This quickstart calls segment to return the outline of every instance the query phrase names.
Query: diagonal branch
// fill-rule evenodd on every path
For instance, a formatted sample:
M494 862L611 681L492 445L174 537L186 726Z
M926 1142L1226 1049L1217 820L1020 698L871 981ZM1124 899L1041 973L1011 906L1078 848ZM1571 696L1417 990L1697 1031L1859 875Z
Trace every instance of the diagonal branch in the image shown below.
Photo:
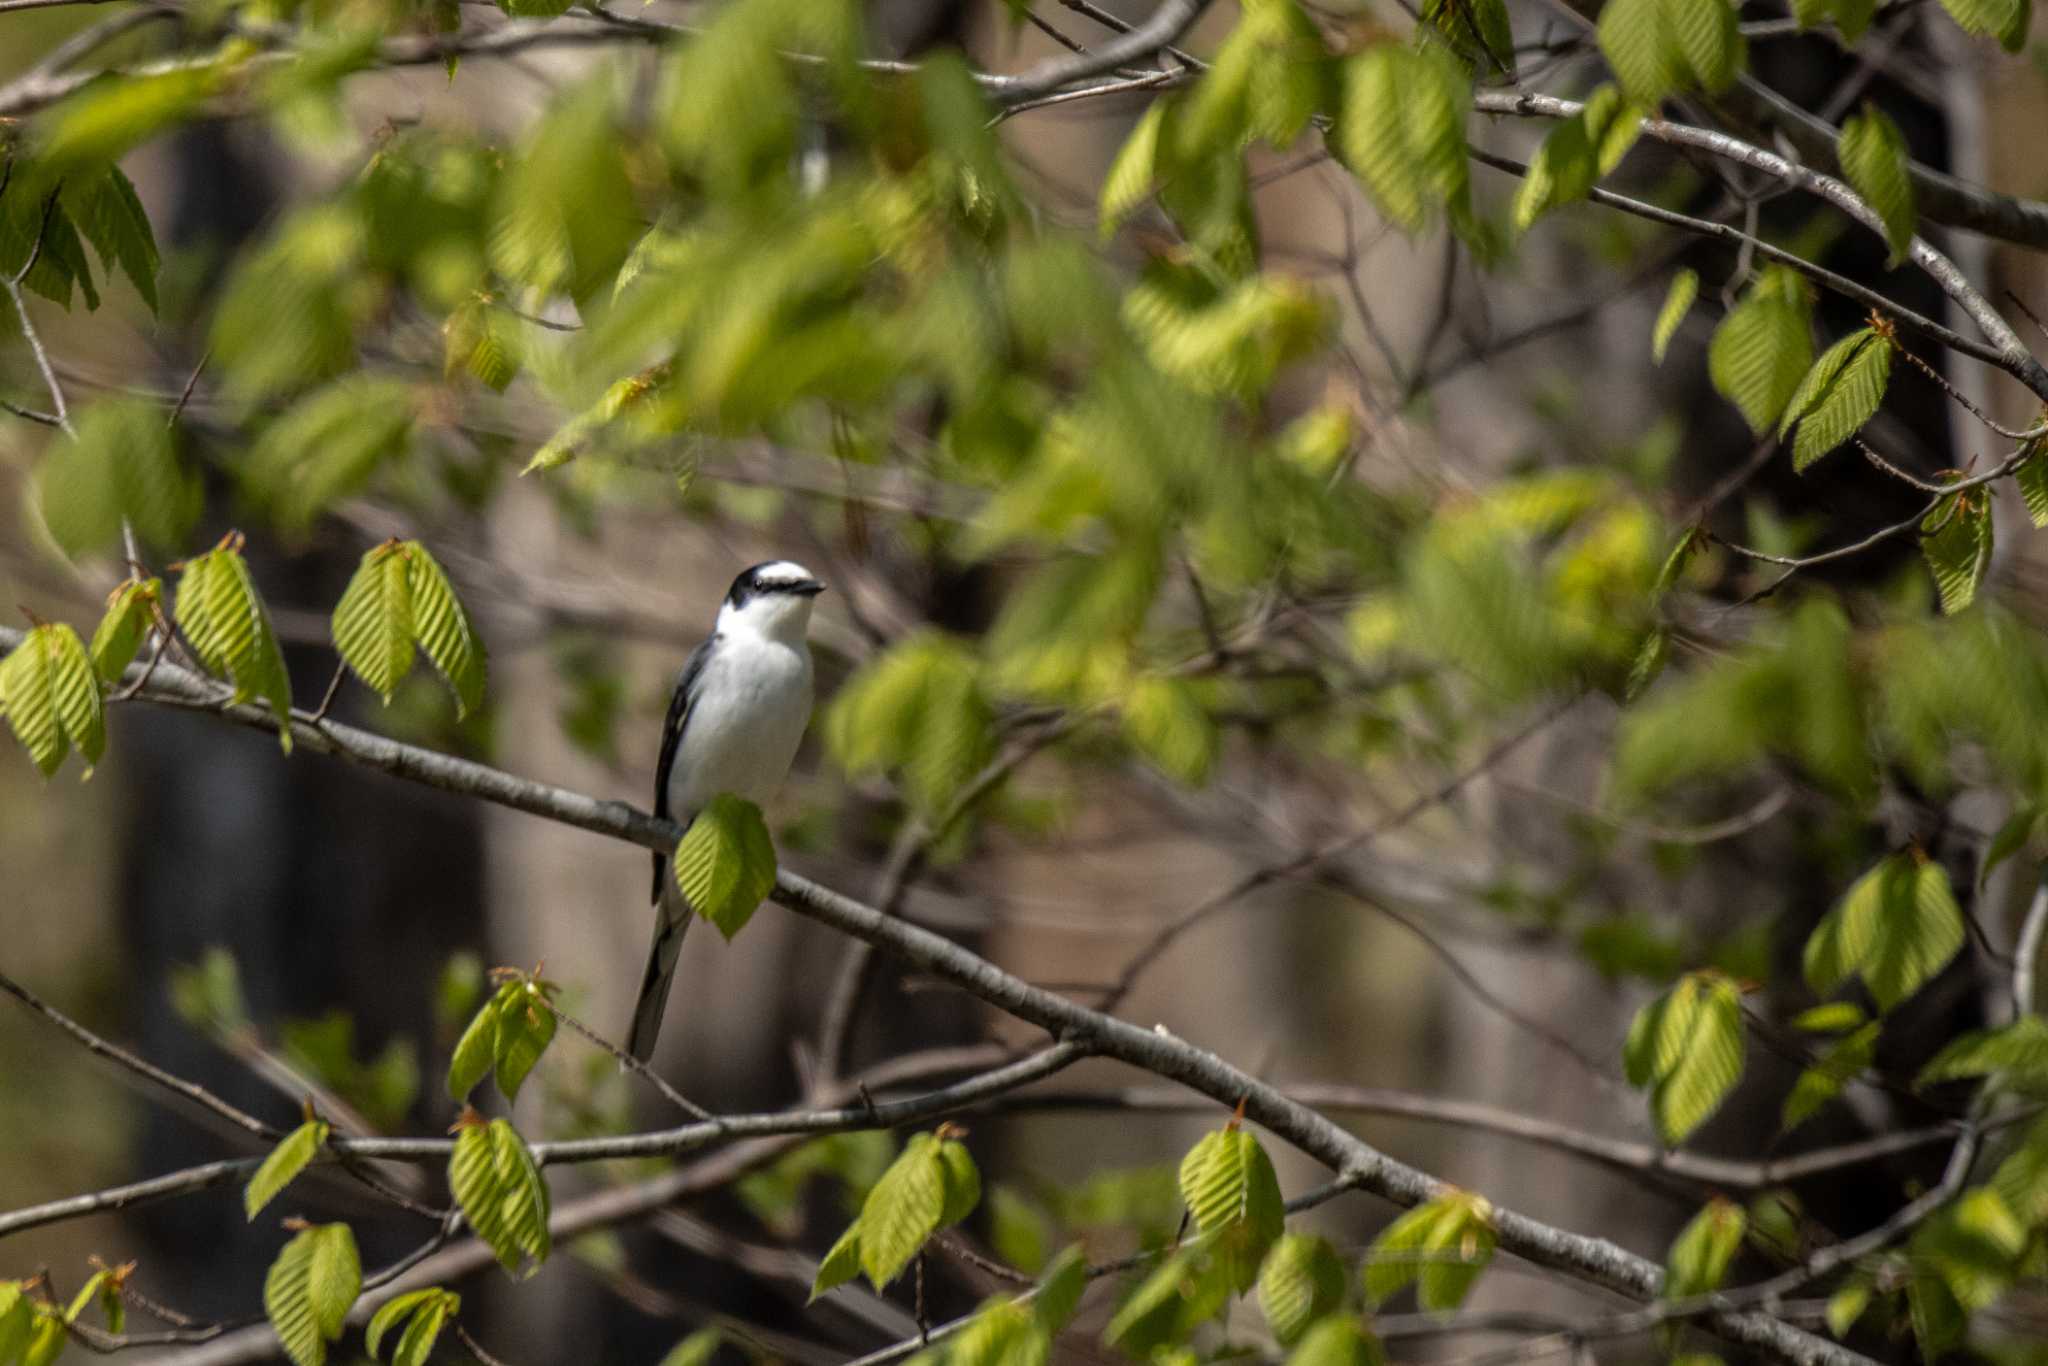
M1033 986L953 942L784 869L778 872L773 900L798 914L881 949L1054 1036L1061 1046L1035 1055L1042 1060L1065 1049L1110 1057L1193 1089L1228 1109L1243 1105L1246 1116L1337 1173L1337 1178L1407 1208L1440 1197L1452 1189L1438 1178L1382 1153L1336 1123L1213 1053L1160 1030L1134 1025ZM290 722L295 740L308 749L349 759L389 774L617 838L651 850L673 849L682 829L619 801L604 801L329 721L315 723L296 710ZM1655 1299L1664 1280L1661 1266L1608 1240L1561 1229L1497 1204L1492 1215L1500 1246L1535 1263L1638 1300ZM1868 1366L1869 1359L1766 1314L1732 1310L1709 1316L1714 1332L1789 1366ZM276 724L267 710L233 703L223 684L161 664L139 698L214 712L237 723L268 731ZM388 1150L409 1141L346 1144L365 1156L402 1155ZM15 648L24 633L0 627L0 647Z

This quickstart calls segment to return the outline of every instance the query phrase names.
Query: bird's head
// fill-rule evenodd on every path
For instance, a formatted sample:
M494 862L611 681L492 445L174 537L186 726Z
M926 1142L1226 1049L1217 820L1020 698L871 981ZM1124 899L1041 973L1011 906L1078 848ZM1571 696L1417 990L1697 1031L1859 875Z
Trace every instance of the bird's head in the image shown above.
M734 580L719 613L718 630L726 634L747 631L791 643L802 642L808 627L813 597L824 591L826 586L801 565L788 561L771 561L749 567Z

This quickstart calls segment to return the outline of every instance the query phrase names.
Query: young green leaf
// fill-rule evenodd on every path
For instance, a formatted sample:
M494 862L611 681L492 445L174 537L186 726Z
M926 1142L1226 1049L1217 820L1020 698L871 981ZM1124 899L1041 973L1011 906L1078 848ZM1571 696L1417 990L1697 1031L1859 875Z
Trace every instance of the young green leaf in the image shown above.
M1841 444L1865 424L1880 406L1889 378L1892 347L1886 339L1867 327L1842 339L1829 348L1811 368L1789 402L1780 421L1781 436L1796 423L1798 427L1793 453L1794 471L1802 471Z
M1922 523L1921 549L1936 583L1942 612L1952 615L1970 607L1990 567L1993 545L1993 522L1989 498L1967 491L1943 498Z
M517 986L513 983L500 988L485 1000L473 1016L458 1041L452 1055L447 1080L448 1093L454 1100L463 1101L495 1066L498 1048L498 1017Z
M557 1018L548 1001L546 987L535 981L513 982L496 1014L496 1032L494 1073L497 1086L508 1102L515 1100L520 1088L551 1042L557 1030Z
M1089 1264L1083 1249L1077 1244L1065 1248L1046 1270L1039 1280L1039 1289L1031 1304L1035 1314L1050 1331L1057 1332L1066 1327L1077 1311L1089 1283Z
M1837 154L1846 178L1882 220L1891 253L1890 264L1895 267L1903 261L1914 234L1916 219L1914 190L1909 172L1910 155L1902 133L1892 119L1873 103L1866 101L1860 114L1845 122L1838 139Z
M1259 1270L1258 1289L1260 1306L1271 1332L1284 1347L1297 1341L1313 1322L1343 1305L1346 1278L1344 1267L1330 1243L1319 1236L1289 1233L1276 1241Z
M268 614L240 552L240 533L230 533L215 549L186 562L182 567L174 609L178 625L207 669L232 679L236 702L256 697L266 702L279 722L280 742L289 751L290 687L282 652Z
M1682 978L1668 993L1645 1006L1634 1018L1624 1048L1625 1071L1630 1084L1650 1089L1652 1114L1666 1143L1677 1144L1713 1114L1741 1076L1747 1051L1738 986L1722 974L1701 971Z
M263 1296L266 1312L284 1349L297 1366L324 1366L328 1344L339 1340L361 1285L361 1268L353 1233L345 1223L306 1227L287 1243L267 1273Z
M1499 76L1512 80L1516 72L1513 38L1504 0L1427 0L1418 27L1418 35L1443 42L1483 79Z
M842 1234L823 1258L815 1277L809 1298L812 1302L830 1290L855 1278L861 1273L862 1265L860 1223L857 1218Z
M1367 1298L1377 1306L1411 1282L1418 1286L1418 1303L1427 1311L1455 1310L1492 1257L1497 1242L1491 1205L1481 1197L1459 1190L1409 1211L1380 1233L1368 1253L1362 1270Z
M1332 142L1344 164L1364 182L1384 216L1411 235L1426 228L1439 207L1456 209L1466 201L1469 172L1464 127L1471 99L1471 78L1458 62L1438 48L1416 50L1394 42L1372 44L1346 61L1343 70L1343 98Z
M251 1220L303 1170L326 1142L330 1129L325 1121L309 1119L279 1142L255 1172L245 1188L244 1201L246 1217Z
M1689 313L1698 296L1699 276L1691 268L1683 268L1675 274L1657 316L1653 329L1651 354L1654 363L1661 364L1675 335Z
M100 681L80 640L70 626L60 623L35 625L0 663L0 707L5 709L11 728L45 776L52 776L74 745L87 763L87 777L104 750L104 715Z
M1287 1359L1287 1366L1384 1366L1385 1356L1382 1347L1366 1325L1353 1315L1333 1314L1318 1321L1309 1329Z
M37 469L38 506L51 537L66 554L75 557L117 547L124 519L144 542L160 546L176 545L199 514L201 492L198 481L177 456L175 434L156 405L139 400L117 399L86 406L73 417L74 440L52 442Z
M1915 1080L1915 1087L1968 1078L2002 1076L2033 1090L2048 1084L2048 1021L2037 1015L2025 1015L2007 1027L1984 1031L1970 1031L1951 1040L1922 1070Z
M109 164L98 174L66 177L60 190L69 217L98 253L109 281L117 266L129 279L152 313L157 311L156 277L159 257L151 226L133 186L117 165Z
M1804 978L1815 993L1828 994L1851 976L1859 976L1883 1012L1915 993L1959 952L1967 938L1963 919L1943 868L1908 851L1888 857L1858 880L1815 929L1804 948Z
M1233 1125L1206 1135L1185 1156L1179 1170L1180 1191L1198 1229L1211 1239L1210 1250L1218 1268L1233 1290L1241 1294L1253 1286L1265 1255L1284 1230L1285 1209L1272 1163L1252 1133Z
M710 1366L724 1340L724 1333L717 1327L698 1330L677 1343L661 1361L660 1366Z
M414 661L414 626L409 564L401 543L389 541L366 552L333 613L331 624L332 639L345 665L388 706L397 686L411 669Z
M243 482L285 529L302 533L330 506L364 486L379 466L403 450L416 420L416 401L411 386L394 377L355 372L307 394L263 430L242 467Z
M1162 99L1151 103L1135 125L1111 164L1099 195L1099 231L1105 240L1113 236L1119 226L1154 190L1162 174L1159 162L1162 145L1161 135L1172 107L1171 100Z
M422 543L408 540L400 547L406 563L415 638L456 696L458 716L467 715L481 704L486 676L485 649L443 568Z
M2031 522L2036 529L2048 527L2048 442L2038 438L2029 444L2030 453L2016 470L2015 477Z
M1995 38L2008 52L2019 52L2025 43L2031 14L2031 0L1941 0L1942 6L1967 33Z
M131 579L122 580L109 597L107 609L95 630L89 649L95 670L110 685L117 682L136 657L160 609L162 585L160 579Z
M87 776L103 755L105 744L105 723L101 681L80 638L70 625L60 623L36 628L46 635L51 702L65 737L87 763Z
M1716 328L1709 346L1709 372L1715 388L1739 408L1753 429L1761 435L1776 423L1812 366L1813 354L1809 329L1810 301L1804 285L1796 277L1773 266Z
M1747 1217L1742 1207L1724 1199L1715 1198L1690 1221L1673 1242L1667 1258L1667 1271L1661 1293L1665 1299L1684 1299L1718 1290L1742 1245L1747 1228Z
M1645 107L1654 106L1668 95L1693 86L1716 92L1731 84L1744 63L1746 52L1733 7L1725 0L1609 0L1600 13L1596 32L1601 50L1630 100Z
M1136 747L1165 773L1188 786L1200 786L1207 778L1215 762L1220 745L1218 729L1193 688L1185 680L1153 674L1135 681L1124 701L1122 716L1125 732Z
M449 1167L450 1187L467 1220L480 1238L492 1248L502 1266L515 1277L534 1274L550 1252L550 1200L548 1187L525 1144L508 1120L498 1119L485 1122L464 1122Z
M862 1269L877 1290L897 1277L941 1224L946 1202L946 1171L938 1152L940 1142L930 1134L915 1135L866 1197L860 1217L860 1260Z
M677 886L691 907L730 940L745 925L764 898L774 889L777 857L758 808L742 799L721 793L698 814L678 844L672 862Z
M373 1359L379 1359L384 1338L402 1322L407 1323L390 1357L393 1366L425 1366L445 1322L460 1312L460 1294L437 1287L430 1287L397 1296L379 1308L366 1328L366 1349Z
M1787 1132L1801 1124L1839 1095L1847 1083L1866 1070L1873 1060L1881 1025L1873 1021L1862 1025L1833 1044L1815 1063L1798 1077L1781 1110L1781 1132Z

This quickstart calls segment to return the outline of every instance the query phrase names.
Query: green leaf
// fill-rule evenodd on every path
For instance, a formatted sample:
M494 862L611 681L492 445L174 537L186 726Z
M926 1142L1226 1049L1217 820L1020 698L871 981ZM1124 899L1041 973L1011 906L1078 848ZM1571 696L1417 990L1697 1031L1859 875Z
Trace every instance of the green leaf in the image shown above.
M746 923L775 885L776 859L773 845L758 808L752 803L728 794L719 794L696 816L676 848L672 861L677 886L691 907L730 940Z
M26 633L20 645L0 662L0 708L4 708L14 732L44 775L52 776L73 746L87 763L87 775L103 753L105 740L104 713L100 680L78 635L68 624L39 624Z
M1201 786L1212 770L1220 745L1219 731L1191 685L1180 679L1154 674L1135 681L1125 699L1122 712L1123 726L1132 743L1164 772L1188 786Z
M393 540L366 551L332 615L331 632L335 647L349 669L388 706L397 687L414 663L414 628L409 566L399 543Z
M860 1231L860 1222L857 1218L843 1233L824 1257L815 1276L809 1299L813 1301L830 1290L860 1275L862 1263Z
M2008 52L2018 52L2024 46L2030 23L2032 0L1941 0L1942 6L1965 31L1974 35L1994 37Z
M1099 231L1105 240L1112 236L1125 219L1153 193L1161 177L1159 162L1162 133L1172 102L1163 98L1150 103L1111 163L1099 195Z
M366 1327L365 1344L368 1354L374 1359L380 1358L382 1340L388 1332L429 1300L447 1293L437 1286L401 1294L388 1301L377 1309Z
M946 1358L947 1366L1048 1366L1052 1352L1051 1334L1027 1306L1000 1296L985 1304L954 1339Z
M65 737L87 763L87 776L105 752L105 723L101 681L80 638L67 623L37 628L47 633L50 698Z
M1889 342L1868 328L1835 342L1812 367L1791 399L1780 422L1781 435L1795 423L1799 424L1793 452L1794 471L1802 471L1846 440L1874 415L1881 403L1888 382L1892 349Z
M498 1016L519 984L511 983L494 992L477 1010L457 1043L452 1055L447 1081L449 1094L454 1100L463 1101L494 1067L498 1046Z
M1921 549L1935 580L1943 613L1952 615L1970 607L1990 567L1993 547L1993 524L1990 499L1972 490L1943 497L1922 523Z
M485 649L443 568L421 542L405 541L400 548L406 563L415 638L455 695L458 716L465 716L481 705L486 675Z
M309 1119L279 1142L266 1157L246 1186L244 1201L246 1217L251 1220L304 1169L326 1141L330 1131L328 1124L317 1119Z
M2007 1026L1992 1030L1967 1032L1950 1041L1922 1070L1913 1083L1918 1087L1959 1079L2002 1076L2032 1090L2048 1084L2048 1020L2029 1014Z
M1801 1012L1790 1021L1793 1027L1804 1031L1820 1033L1843 1033L1861 1028L1867 1021L1867 1017L1861 1008L1853 1002L1828 1002Z
M1746 1047L1738 986L1722 974L1697 971L1682 978L1671 990L1636 1013L1624 1049L1625 1072L1631 1085L1649 1088L1653 1116L1666 1143L1677 1145L1715 1111L1743 1074Z
M61 193L68 216L100 256L104 271L110 279L117 266L126 275L153 314L157 311L156 277L159 258L150 224L132 184L116 165L108 165L100 174L71 176L63 180Z
M455 1292L441 1291L431 1299L427 1300L413 1313L393 1353L391 1366L426 1366L446 1321L458 1312L461 1298Z
M129 578L118 585L109 597L107 610L95 630L89 649L94 668L108 684L116 683L136 657L147 634L154 624L161 599L162 582L157 578L139 579Z
M91 82L40 115L35 126L35 140L44 167L66 173L77 167L105 166L161 130L190 117L227 79L227 65L192 67L146 76L109 75Z
M279 642L240 550L240 534L231 532L216 549L183 564L175 602L175 619L204 666L233 680L237 703L256 697L267 703L278 722L281 743L290 750L289 711L291 702L289 682Z
M1716 328L1709 347L1709 371L1716 390L1735 404L1758 434L1768 431L1778 420L1812 366L1813 354L1809 330L1810 302L1804 286L1796 277L1773 266Z
M1860 1274L1853 1277L1831 1296L1826 1304L1825 1315L1830 1332L1838 1339L1846 1337L1869 1304L1874 1288L1869 1276Z
M1945 966L1962 947L1967 933L1944 869L1909 852L1892 855L1860 878L1818 925L1805 946L1803 964L1805 979L1814 992L1826 995L1851 976L1859 976L1883 1012L1910 996Z
M2000 827L1986 846L1977 875L1977 888L1982 891L1995 869L2016 854L2033 847L2042 831L2044 808L2028 802L2015 811Z
M952 1226L965 1219L979 1204L982 1189L979 1171L964 1144L951 1137L942 1137L939 1143L938 1152L944 1179L945 1198L940 1218L940 1227Z
M302 533L333 504L361 489L380 466L404 451L415 424L417 404L411 386L392 376L349 374L303 397L261 432L242 469L244 483L285 529Z
M1513 37L1504 0L1427 0L1418 27L1418 37L1426 36L1443 42L1483 79L1498 76L1513 80L1516 66Z
M1059 1332L1071 1321L1089 1284L1089 1263L1082 1247L1077 1244L1065 1248L1040 1277L1038 1292L1032 1302L1033 1310L1041 1322L1052 1332Z
M550 1253L550 1191L523 1140L507 1120L497 1118L486 1123L466 1123L458 1136L449 1169L451 1190L473 1230L491 1247L504 1269L516 1277L533 1274Z
M324 1366L328 1342L338 1341L346 1325L347 1316L361 1289L361 1267L353 1235L346 1223L309 1226L288 1242L266 1274L263 1298L266 1312L285 1351L298 1366Z
M545 989L537 981L518 981L510 984L496 1013L495 1068L496 1085L509 1102L515 1099L520 1088L551 1042L557 1030L557 1019L548 1002Z
M1287 1366L1384 1366L1385 1356L1380 1344L1363 1322L1351 1315L1331 1315L1320 1320L1311 1327L1287 1359Z
M2048 442L2038 438L2029 444L2031 452L2015 471L2015 480L2021 492L2031 522L2037 529L2048 527Z
M1909 172L1910 156L1903 134L1889 116L1873 103L1866 101L1860 114L1845 122L1838 139L1837 156L1847 179L1882 220L1894 268L1903 261L1914 234L1916 220L1915 195Z
M1691 268L1685 268L1675 273L1653 327L1651 354L1654 363L1661 364L1675 335L1689 313L1698 296L1699 276Z
M1814 1065L1801 1073L1781 1110L1781 1132L1787 1132L1801 1124L1840 1094L1846 1084L1868 1068L1873 1060L1880 1027L1876 1021L1861 1026L1831 1046Z
M35 1315L32 1301L24 1295L19 1281L0 1281L0 1362L12 1364L21 1360L35 1331Z
M1716 1197L1689 1222L1672 1243L1667 1259L1667 1272L1661 1294L1665 1299L1684 1299L1719 1289L1735 1256L1742 1246L1747 1228L1747 1216L1741 1206Z
M201 495L198 481L178 460L174 432L166 426L161 408L140 400L115 399L86 407L73 418L75 440L52 441L37 470L38 507L52 538L67 555L76 557L117 547L124 518L143 541L159 547L177 544L197 518Z
M1211 1239L1210 1250L1230 1287L1241 1295L1253 1285L1268 1250L1284 1230L1285 1209L1272 1163L1252 1133L1233 1125L1204 1136L1184 1157L1178 1176L1180 1191L1198 1229Z
M1194 1249L1183 1247L1165 1260L1127 1296L1104 1328L1102 1341L1143 1360L1155 1347L1184 1340L1188 1334L1223 1308L1232 1290L1228 1284Z
M1583 115L1562 120L1552 127L1540 145L1517 192L1511 217L1518 230L1526 230L1547 210L1584 199L1599 175Z
M1259 1270L1258 1291L1261 1310L1276 1339L1285 1347L1296 1342L1314 1321L1342 1306L1346 1280L1344 1266L1329 1242L1319 1236L1289 1233L1276 1241Z
M868 1194L859 1217L859 1266L878 1291L895 1279L940 1226L946 1203L947 1173L939 1152L939 1141L931 1134L916 1134Z
M1418 1304L1427 1311L1456 1310L1492 1257L1497 1241L1490 1202L1468 1192L1454 1191L1407 1212L1382 1232L1369 1249L1363 1268L1365 1293L1376 1306L1412 1282L1418 1286Z
M1341 160L1365 184L1384 216L1411 235L1427 227L1439 208L1461 209L1467 199L1469 170L1464 130L1471 99L1470 75L1439 48L1416 50L1394 42L1380 42L1347 59L1343 68L1343 98L1332 141Z

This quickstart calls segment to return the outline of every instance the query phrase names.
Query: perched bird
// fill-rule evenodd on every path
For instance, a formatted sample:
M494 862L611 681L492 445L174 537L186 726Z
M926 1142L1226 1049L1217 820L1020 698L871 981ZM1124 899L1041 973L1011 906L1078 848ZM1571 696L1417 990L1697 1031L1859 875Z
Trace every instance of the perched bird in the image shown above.
M813 599L825 586L801 566L786 560L753 565L734 580L719 612L713 633L691 653L678 678L665 720L656 775L655 814L686 825L721 792L763 804L774 794L789 770L809 720L813 698L813 668L806 637ZM653 1051L685 933L694 914L667 874L667 857L655 854L653 888L656 929L627 1044L629 1053L644 1062Z

